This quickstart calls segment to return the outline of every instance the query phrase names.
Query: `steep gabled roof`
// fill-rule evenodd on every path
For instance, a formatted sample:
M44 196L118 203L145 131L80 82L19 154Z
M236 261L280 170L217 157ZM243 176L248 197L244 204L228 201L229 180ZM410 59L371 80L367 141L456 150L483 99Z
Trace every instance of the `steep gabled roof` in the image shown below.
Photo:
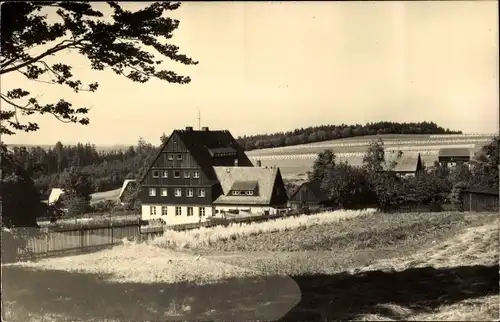
M214 167L214 170L222 188L223 194L214 201L214 204L246 204L265 205L270 204L274 189L274 184L276 180L279 169L275 168L247 167ZM248 182L253 181L257 183L259 192L257 196L240 196L228 195L235 182Z
M443 148L439 150L439 157L470 157L471 153L469 149L467 148Z
M172 138L176 136L182 141L209 180L218 180L212 167L217 165L218 160L212 156L210 150L214 151L235 151L238 162L238 166L245 167L253 167L253 164L247 156L244 150L233 137L229 131L225 130L208 131L186 130L174 130L167 141L162 146L157 156L151 164L149 169L141 179L141 183L150 171L152 166L161 154L165 147Z
M311 180L313 181L308 181L301 184L292 195L290 198L291 201L299 191L300 189L305 188L309 189L319 201L324 201L328 200L328 198L322 190L321 187L321 181L319 180Z
M122 200L121 199L124 193L129 185L132 185L136 183L136 180L132 179L126 179L128 180L124 180L123 184L120 191L118 198L118 199Z
M418 161L420 157L420 154L415 155L410 153L400 156L396 153L386 154L386 160L385 171L404 172L416 172L417 168ZM389 168L392 162L396 162L396 166L392 169Z

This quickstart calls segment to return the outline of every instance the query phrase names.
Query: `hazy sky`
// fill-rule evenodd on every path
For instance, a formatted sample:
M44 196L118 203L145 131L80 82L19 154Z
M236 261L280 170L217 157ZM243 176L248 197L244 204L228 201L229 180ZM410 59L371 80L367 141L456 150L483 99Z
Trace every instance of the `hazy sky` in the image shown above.
M324 124L352 124L383 120L406 122L426 120L466 132L497 132L499 123L498 81L498 16L497 1L437 2L215 2L185 3L171 15L180 20L180 26L172 40L183 52L199 62L198 66L186 66L166 61L165 66L193 79L189 85L175 85L156 79L144 84L134 83L109 71L89 71L87 60L76 54L65 53L57 58L73 64L75 73L84 81L98 81L100 85L98 92L75 94L66 88L38 83L30 84L19 74L12 73L2 78L2 92L9 88L26 86L39 93L41 102L52 102L64 97L79 106L91 106L91 124L87 126L60 123L51 116L36 117L42 129L32 134L23 133L1 138L7 143L42 144L84 142L99 144L134 144L140 136L157 145L160 135L185 126L198 126L197 107L201 112L201 125L216 129L228 129L235 135L268 133ZM126 7L145 5L130 3Z

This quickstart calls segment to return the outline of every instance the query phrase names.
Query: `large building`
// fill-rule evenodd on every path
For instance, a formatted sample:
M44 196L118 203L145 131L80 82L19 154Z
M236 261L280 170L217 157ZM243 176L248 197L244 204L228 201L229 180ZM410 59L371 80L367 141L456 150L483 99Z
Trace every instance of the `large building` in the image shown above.
M162 147L144 177L140 180L141 188L140 197L142 205L142 216L143 220L162 219L168 225L188 224L203 221L208 217L243 207L258 212L270 213L288 201L275 196L281 193L287 198L279 169L257 169L228 130L211 131L206 126L199 131L187 126L185 130L174 130ZM252 189L236 189L239 185L251 187ZM241 197L249 197L242 201ZM266 198L260 198L264 193ZM271 190L271 198L268 197Z

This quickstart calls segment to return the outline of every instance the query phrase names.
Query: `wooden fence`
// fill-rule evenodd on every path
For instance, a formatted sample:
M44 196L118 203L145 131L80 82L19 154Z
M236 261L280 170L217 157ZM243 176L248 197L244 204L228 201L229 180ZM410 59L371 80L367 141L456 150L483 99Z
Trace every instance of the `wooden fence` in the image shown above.
M143 239L148 233L141 233L141 228L139 223L115 224L117 223L104 226L96 227L63 228L45 229L37 229L27 240L26 245L16 247L17 258L21 259L42 257L67 253L74 253L93 250L120 244L124 238L139 240Z

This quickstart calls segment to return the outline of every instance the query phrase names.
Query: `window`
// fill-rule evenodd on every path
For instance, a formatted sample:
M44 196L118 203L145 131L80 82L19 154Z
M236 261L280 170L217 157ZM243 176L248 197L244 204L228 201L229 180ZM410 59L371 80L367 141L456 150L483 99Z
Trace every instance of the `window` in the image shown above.
M253 191L246 191L246 195L252 196L254 194Z
M156 206L150 206L150 215L156 215Z
M238 191L233 191L233 193L231 194L236 195L240 195L240 192Z
M199 178L199 171L194 171L193 174L193 178Z
M168 160L173 160L173 154L168 154Z
M175 170L174 173L174 178L180 178L180 171L179 170Z
M168 195L167 188L161 188L161 196L167 196Z
M201 217L205 216L205 208L203 207L199 207L199 216Z
M158 178L159 176L159 171L157 170L155 170L152 172L153 178Z
M181 216L182 214L181 207L175 207L175 216Z
M180 188L176 188L175 191L175 196L177 197L181 197L182 195L181 190Z
M187 191L187 197L193 197L193 189L192 188L188 188Z
M193 216L193 207L187 207L187 216Z
M185 171L184 174L184 178L190 178L190 172L189 171Z
M177 154L177 160L182 160L182 154Z
M162 206L162 216L166 216L167 214L167 210L168 210L167 206Z
M205 197L205 189L201 188L198 190L198 197Z
M149 196L156 196L156 188L149 188Z
M162 173L162 178L168 178L168 171L166 170L165 169Z

